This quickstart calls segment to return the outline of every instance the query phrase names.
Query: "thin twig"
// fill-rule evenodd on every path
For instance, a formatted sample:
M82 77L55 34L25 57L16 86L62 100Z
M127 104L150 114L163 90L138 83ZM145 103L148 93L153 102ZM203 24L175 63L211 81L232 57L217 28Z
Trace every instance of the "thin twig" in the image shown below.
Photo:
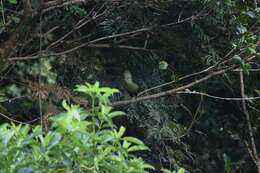
M104 11L104 12L100 14L95 16L95 17L89 19L84 22L85 21L81 20L77 23L75 28L74 28L63 36L54 42L49 45L46 49L45 51L49 50L49 49L55 45L56 45L66 38L74 32L78 30L92 21L93 21L99 18L105 14L106 14L106 11Z
M6 102L10 102L9 103L19 99L27 98L31 97L27 95L24 96L19 96L8 99L0 100L0 103Z
M227 63L230 59L225 59L227 58L231 55L236 48L231 49L223 58L221 58L223 59L213 65L201 71L186 75L176 80L165 83L151 88L145 90L139 93L138 96L140 96L144 94L149 92L150 91L160 88L171 85L175 83L179 82L185 79L186 79L199 75L203 74L210 71L211 70L215 69L218 65Z
M42 9L42 13L46 13L47 12L55 9L64 7L70 5L81 3L85 3L88 1L86 0L71 0L65 1L55 0L57 1L52 1L45 3L43 7L45 9Z
M250 146L246 140L244 140L244 142L249 154L255 164L257 165L257 161L254 156Z
M114 106L121 106L130 104L146 100L162 97L175 94L180 91L182 91L186 89L190 88L203 82L206 81L211 78L215 76L221 75L232 69L236 68L236 66L230 66L232 67L228 67L228 68L213 72L204 77L194 81L190 83L177 88L172 89L162 92L145 96L139 97L135 97L129 100L126 100L114 102L111 104Z
M43 129L43 120L44 116L43 118L42 105L42 99L40 93L38 96L39 109L40 119L41 126ZM42 11L40 14L40 40L39 45L40 43L39 48L39 56L43 55L42 54ZM41 59L39 59L39 72L38 81L38 85L41 86L41 76L42 74Z
M5 11L4 7L3 0L0 1L1 2L1 6L2 10L1 8L2 12L2 16L3 24L5 25L6 24L5 19L5 15L4 11Z
M182 138L186 136L190 133L191 130L194 125L195 121L196 122L198 114L199 114L199 110L201 109L203 98L203 96L201 96L200 101L195 112L194 117L191 112L191 111L187 108L185 108L189 110L186 111L190 112L191 116L193 117L191 122L188 128L184 134L179 137Z
M256 161L256 166L258 170L258 173L260 173L260 157L259 159L258 155L255 142L253 128L251 122L250 115L246 105L246 100L242 100L242 105L243 111L246 117L246 121L248 128L248 129L250 144L249 148L250 147L252 151L252 153L251 153L253 157L252 159ZM247 98L245 97L245 93L244 78L243 73L244 72L240 71L240 81L241 93L241 97L243 98Z
M226 97L222 97L210 95L206 93L193 91L182 91L175 93L178 94L184 94L195 95L199 95L215 99L219 100L234 101L245 101L254 100L258 100L260 99L260 95L259 97L244 97L238 98Z
M42 57L55 56L60 56L66 54L71 53L79 49L98 42L109 40L115 38L123 37L133 35L142 33L150 31L154 29L160 28L164 28L172 26L176 26L178 25L194 19L194 16L190 16L192 17L189 17L180 21L170 23L162 25L158 27L151 27L143 28L132 31L122 33L106 36L92 40L88 42L67 50L61 52L49 54L47 52L43 51L41 52L43 53L42 56L37 55L28 57L19 57L9 58L9 61L15 61L26 60L37 59Z
M13 122L20 123L18 124L30 125L30 124L35 122L39 120L39 118L37 118L33 120L25 122L24 122L17 120L14 119L9 117L6 115L0 112L0 116L4 118Z

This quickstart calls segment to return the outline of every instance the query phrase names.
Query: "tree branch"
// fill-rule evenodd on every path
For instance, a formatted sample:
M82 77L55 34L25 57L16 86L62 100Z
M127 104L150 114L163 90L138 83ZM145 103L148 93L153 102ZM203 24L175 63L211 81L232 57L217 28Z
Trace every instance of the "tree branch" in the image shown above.
M24 27L28 27L27 24L32 14L32 10L30 0L23 0L23 4L24 12L20 22L10 36L6 42L5 40L3 47L0 48L0 71L4 71L5 69L9 64L8 59L11 54L16 47L18 42L18 41L25 35L20 33L24 32Z
M46 13L47 12L58 8L62 8L62 7L74 4L83 3L89 1L87 0L58 0L54 1L51 1L44 3L42 9L42 13Z
M260 95L259 97L243 97L245 98L241 97L242 98L222 97L216 96L201 92L191 91L181 91L176 93L177 94L182 94L197 95L203 96L219 100L232 101L245 101L258 100L260 99Z
M250 145L252 152L251 154L253 158L252 159L256 161L256 165L258 170L258 173L260 173L260 157L259 159L257 151L254 137L252 123L251 125L250 115L246 105L246 101L247 100L243 99L241 103L242 103L242 108L244 113L246 117L246 122L248 127L248 131L249 135ZM241 93L241 97L243 98L247 98L245 96L245 91L244 80L243 73L244 72L240 71L240 81Z
M40 57L39 55L22 57L17 57L9 58L10 61L15 61L26 60L37 59L42 57L55 56L60 56L66 54L71 53L81 48L91 46L89 45L94 45L95 43L112 39L122 37L138 34L150 31L154 29L160 28L164 28L172 26L176 26L186 22L189 21L194 20L194 16L190 16L192 17L189 17L180 21L170 23L155 27L151 27L143 28L132 31L122 33L106 36L99 38L93 40L88 42L64 51L56 53L48 54L46 51L46 50L41 53L43 53ZM121 46L121 48L126 48L130 49L132 47L126 46ZM132 48L140 50L146 50L142 48L143 49L139 48L133 47Z
M223 74L228 71L233 69L237 67L235 66L230 66L232 67L228 67L228 68L213 72L210 74L200 79L190 83L177 88L172 89L162 92L154 94L141 97L131 98L133 99L128 100L113 102L112 105L115 106L121 106L138 102L151 99L162 97L175 94L180 91L182 91L186 89L190 88L203 82L206 81L211 78L215 76L217 76Z

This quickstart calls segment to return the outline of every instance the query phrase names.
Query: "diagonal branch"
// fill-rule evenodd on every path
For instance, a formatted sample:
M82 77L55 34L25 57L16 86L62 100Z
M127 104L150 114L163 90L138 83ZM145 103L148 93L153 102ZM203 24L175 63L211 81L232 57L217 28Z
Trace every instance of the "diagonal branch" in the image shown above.
M114 102L111 104L114 106L122 106L138 102L146 100L153 99L166 96L175 94L180 91L182 91L186 89L190 88L199 84L205 81L206 81L211 78L216 76L221 75L232 69L236 68L236 66L230 66L232 67L228 67L228 68L213 72L206 76L198 80L196 80L190 83L177 88L172 89L162 92L154 94L141 97L131 98L133 99L120 101Z
M229 71L232 71L238 67L239 66L232 65L228 67L217 71L213 71L209 74L208 75L201 78L190 83L177 88L172 89L162 92L145 96L140 97L136 97L128 100L118 101L112 103L113 106L122 106L138 102L151 99L162 97L175 94L178 92L183 91L199 84L210 79L210 78L221 75ZM245 59L245 62L248 62L254 59L255 57L256 56L252 56L250 57Z
M64 51L56 53L48 54L45 49L45 52L44 50L42 56L37 55L28 57L19 57L9 58L9 61L29 60L33 59L37 59L42 57L55 56L60 56L66 54L71 53L80 49L84 47L89 47L87 46L92 45L99 42L109 40L116 38L125 37L151 31L152 30L162 28L160 29L170 27L177 26L184 23L190 21L195 19L193 18L197 18L199 17L197 16L202 14L197 14L199 15L189 17L179 21L166 24L159 26L148 27L135 30L127 32L117 34L106 36L92 40L88 42L81 44L80 45ZM123 47L126 48L128 47Z

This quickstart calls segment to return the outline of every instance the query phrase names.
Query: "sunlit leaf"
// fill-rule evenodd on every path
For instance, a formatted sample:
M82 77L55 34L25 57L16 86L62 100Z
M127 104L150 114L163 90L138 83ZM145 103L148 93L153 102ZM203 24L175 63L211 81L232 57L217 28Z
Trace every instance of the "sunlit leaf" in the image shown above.
M162 70L166 70L168 67L168 63L165 61L160 61L159 64L159 69Z
M8 0L8 2L10 2L12 4L17 4L17 0Z

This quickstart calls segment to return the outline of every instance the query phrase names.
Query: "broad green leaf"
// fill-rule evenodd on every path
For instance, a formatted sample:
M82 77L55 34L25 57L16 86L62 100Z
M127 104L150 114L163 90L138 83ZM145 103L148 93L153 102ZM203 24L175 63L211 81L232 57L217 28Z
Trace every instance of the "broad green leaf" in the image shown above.
M180 168L177 173L185 173L185 169L181 168Z
M61 141L62 137L60 133L56 132L52 133L52 138L48 145L48 147L49 149L53 147L59 143Z
M162 168L161 171L164 173L176 173L176 171L173 172L167 169Z
M110 113L109 112L108 117L112 118L120 116L127 115L123 112L119 111L115 111Z
M66 101L67 100L63 100L62 103L63 108L68 111L70 110L70 108Z
M123 148L128 149L131 144L132 143L126 142L128 141L123 141Z
M144 143L140 140L134 137L124 137L123 139L131 143L137 144L140 145L144 145Z
M247 49L250 54L254 54L257 53L255 48L249 47Z
M6 146L10 143L9 142L13 136L14 134L14 132L10 130L8 130L6 131L1 133L1 136L4 146Z
M149 151L149 148L143 145L134 145L136 146L132 146L127 149L128 152L140 151L147 150Z
M37 127L33 128L33 132L34 136L38 136L42 134L42 127L40 126L35 126Z
M152 165L148 164L144 164L143 167L146 169L156 170L155 169Z
M121 126L117 134L117 137L120 138L123 136L126 130L126 128L122 126Z

